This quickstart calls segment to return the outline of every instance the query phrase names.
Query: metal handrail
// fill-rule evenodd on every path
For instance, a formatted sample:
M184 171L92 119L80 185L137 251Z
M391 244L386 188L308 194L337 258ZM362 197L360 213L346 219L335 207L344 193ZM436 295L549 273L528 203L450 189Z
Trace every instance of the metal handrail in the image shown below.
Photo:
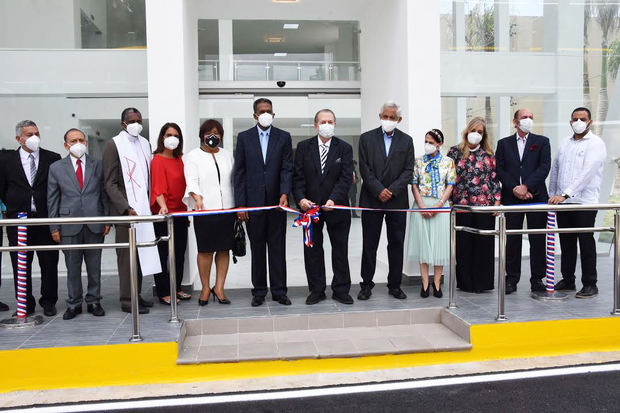
M157 215L139 216L131 215L129 216L82 217L45 218L5 219L0 220L0 227L17 226L63 225L72 224L129 224L129 240L125 243L68 244L24 246L0 246L0 251L43 251L56 250L129 248L130 256L130 282L131 298L132 332L130 342L141 341L138 299L137 282L138 264L137 255L137 248L155 246L160 242L168 241L168 249L171 301L171 310L169 322L176 325L182 321L178 316L178 309L176 301L176 272L174 246L173 215ZM137 242L135 224L160 222L167 221L168 235L159 237L152 241L146 242Z
M456 309L456 231L462 231L487 236L498 236L499 242L498 281L498 310L496 320L501 321L507 320L505 313L505 274L506 252L506 235L528 234L571 233L612 232L614 236L614 278L612 315L620 315L620 204L565 204L559 205L536 204L524 206L516 205L503 206L482 206L454 205L450 213L450 239L451 249L449 283L449 298L448 309ZM614 210L614 227L588 227L541 229L506 229L506 213L525 212L550 212L573 211L583 211L586 210L594 211L603 210ZM498 230L486 230L456 225L456 213L496 213L499 221Z

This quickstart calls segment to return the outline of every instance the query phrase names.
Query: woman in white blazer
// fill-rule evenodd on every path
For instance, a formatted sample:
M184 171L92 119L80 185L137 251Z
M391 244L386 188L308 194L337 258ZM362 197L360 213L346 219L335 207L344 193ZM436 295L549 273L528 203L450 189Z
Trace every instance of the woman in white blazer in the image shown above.
M216 120L211 119L203 123L200 129L201 146L188 153L184 162L185 168L186 190L184 201L190 208L197 210L207 210L228 209L234 207L233 186L232 176L233 172L233 154L220 146L224 133L222 125ZM204 215L194 217L194 228L196 236L198 251L198 267L202 285L202 289L199 299L199 305L204 306L208 304L211 294L221 304L230 304L224 293L224 285L229 265L229 252L233 247L234 224L237 215L231 213L224 214ZM214 255L216 270L216 281L214 287L210 289L210 274Z

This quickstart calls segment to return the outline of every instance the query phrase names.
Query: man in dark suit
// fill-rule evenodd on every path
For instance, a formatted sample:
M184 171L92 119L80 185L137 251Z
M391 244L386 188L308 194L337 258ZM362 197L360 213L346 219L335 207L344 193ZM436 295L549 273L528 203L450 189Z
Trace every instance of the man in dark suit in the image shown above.
M328 209L332 205L348 205L348 194L352 179L352 148L349 144L334 136L336 120L334 113L328 109L322 109L315 115L314 122L318 135L299 143L296 150L293 181L293 194L302 210L307 211L315 205L327 206L320 211L319 221L312 224L313 247L304 246L304 260L310 293L305 303L309 305L315 304L325 299L326 279L323 244L323 227L326 223L332 249L332 267L334 274L331 285L333 293L332 298L344 304L352 304L353 300L349 293L351 283L348 259L348 240L352 214L347 210Z
M18 212L26 212L29 218L48 218L47 199L48 173L50 165L61 158L59 154L40 148L40 134L37 126L33 121L25 120L16 124L16 141L20 144L20 148L6 154L0 165L0 198L6 203L7 218L17 218ZM54 316L56 312L55 304L58 298L58 264L59 252L55 251L36 251L41 271L41 297L38 303L43 307L45 316ZM28 226L27 231L27 245L55 245L50 233L49 225L44 226ZM34 314L36 303L32 294L31 267L34 253L30 250L27 254L27 314ZM10 246L17 246L17 227L7 227L7 235ZM17 293L17 252L10 252L13 267L15 288Z
M507 205L515 205L531 203L547 203L549 197L545 182L551 168L550 143L547 137L531 133L533 122L533 114L527 109L519 109L514 114L513 123L516 128L516 133L498 141L496 155L498 177L502 184L502 204ZM545 286L542 280L545 276L546 265L545 234L529 234L528 238L530 245L530 277L531 291L545 291ZM520 281L522 253L522 235L508 235L506 245L506 294L510 294L518 289L516 284ZM527 225L529 229L546 228L546 212L528 212L527 217ZM506 223L507 229L522 229L525 213L506 213Z
M360 207L388 209L407 209L409 205L407 188L412 178L414 165L414 151L412 137L395 128L402 119L400 108L395 102L389 101L384 104L379 115L381 123L381 127L365 132L360 136L359 153L360 173L363 181L359 203ZM389 270L387 280L388 293L398 299L405 299L406 295L401 289L403 258L403 250L406 222L406 212L399 212L362 211L363 246L361 268L362 283L358 299L363 300L369 299L374 285L373 279L376 267L376 255L384 218L386 223Z
M101 163L97 160L86 155L87 145L86 135L78 129L72 128L64 134L64 146L71 153L50 166L48 182L48 208L50 217L72 217L103 216L107 215L107 207L104 203L105 193ZM82 260L85 260L88 279L88 284L86 297L87 311L95 316L104 316L105 312L100 304L101 294L101 249L88 249L84 250L64 250L67 271L68 307L63 316L63 320L69 320L82 313L83 291L81 279ZM79 225L50 225L51 235L55 242L65 244L82 244L103 243L110 227L103 224L81 224Z
M234 181L235 202L237 207L255 207L275 205L288 205L288 195L292 188L292 147L290 134L271 125L274 117L272 102L264 98L259 98L253 103L254 119L258 121L256 126L239 133L235 150ZM285 249L286 241L286 213L278 209L250 213L244 212L238 213L238 217L246 222L252 255L252 306L262 305L268 292L267 279L267 247L269 256L269 282L273 300L285 305L291 304L287 294Z

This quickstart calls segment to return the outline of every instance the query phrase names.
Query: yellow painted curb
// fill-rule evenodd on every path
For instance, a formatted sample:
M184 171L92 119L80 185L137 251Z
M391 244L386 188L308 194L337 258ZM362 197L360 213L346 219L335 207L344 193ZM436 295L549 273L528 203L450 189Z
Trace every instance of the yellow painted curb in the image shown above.
M468 351L371 356L352 358L310 359L291 361L266 361L189 365L176 365L177 343L147 343L0 351L0 365L6 373L0 377L0 393L22 390L33 390L146 384L199 382L324 373L339 373L401 368L429 365L574 354L590 352L620 351L620 318L603 318L599 319L586 319L476 325L471 326L472 349Z

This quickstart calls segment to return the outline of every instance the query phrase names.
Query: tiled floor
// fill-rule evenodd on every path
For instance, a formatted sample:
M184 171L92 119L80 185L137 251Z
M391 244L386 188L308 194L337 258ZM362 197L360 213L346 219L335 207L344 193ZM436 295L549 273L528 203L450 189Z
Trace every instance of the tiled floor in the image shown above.
M131 319L129 315L121 312L118 303L118 279L114 276L103 276L103 305L107 312L106 316L96 318L86 312L69 321L61 320L65 306L63 302L57 303L58 315L33 328L0 330L0 350L9 349L123 343L127 343L131 333ZM250 293L248 289L228 289L227 294L232 301L232 305L222 305L212 302L204 307L198 307L196 298L188 302L182 302L179 307L181 319L190 319L290 315L387 310L398 310L447 306L447 294L441 299L430 297L426 299L419 298L419 287L403 286L409 297L405 300L397 300L387 295L385 284L378 284L373 291L371 299L365 302L355 300L355 304L348 306L329 299L313 306L304 305L307 287L294 287L289 289L289 296L294 304L290 306L283 306L268 299L262 307L250 307ZM526 274L517 292L506 297L506 313L509 322L567 318L608 317L612 308L612 277L613 261L611 257L599 257L598 266L600 294L593 299L577 300L572 293L566 302L544 302L530 299ZM458 291L456 315L471 323L494 323L497 310L497 295L495 291L478 294L471 294ZM175 341L179 333L179 326L168 324L169 307L156 303L151 313L140 317L142 337L147 342ZM0 313L0 318L8 317L15 310L12 283L5 278L0 293L0 300L11 305L11 312ZM59 284L59 297L66 297L66 281L61 277ZM151 296L145 292L152 283L152 277L144 277L145 297ZM360 288L354 284L351 293L355 298ZM34 292L39 290L39 280L34 278ZM525 260L522 268L529 268ZM41 315L41 309L37 306L37 313Z
M187 320L180 337L178 363L183 364L256 360L344 357L353 357L363 355L465 350L471 348L468 324L440 308L375 311L264 317L258 318L232 318Z

